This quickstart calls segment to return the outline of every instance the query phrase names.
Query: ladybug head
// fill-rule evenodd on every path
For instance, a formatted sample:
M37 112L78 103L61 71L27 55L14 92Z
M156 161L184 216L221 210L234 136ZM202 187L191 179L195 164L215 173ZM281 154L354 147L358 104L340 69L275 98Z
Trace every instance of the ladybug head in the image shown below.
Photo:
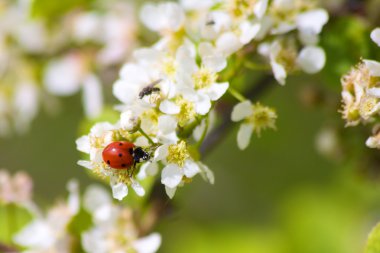
M133 157L135 162L139 162L146 161L150 159L150 155L140 147L136 147L133 151Z

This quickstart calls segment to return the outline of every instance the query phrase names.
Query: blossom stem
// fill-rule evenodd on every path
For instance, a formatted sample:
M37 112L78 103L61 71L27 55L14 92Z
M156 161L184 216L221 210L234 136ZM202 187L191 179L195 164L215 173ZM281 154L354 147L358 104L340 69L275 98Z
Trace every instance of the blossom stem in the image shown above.
M206 136L209 126L209 118L207 115L205 118L205 128L203 132L201 137L197 143L196 146L198 149L201 146Z
M256 64L256 63L249 61L245 61L244 64L245 67L252 70L269 70L270 68L269 66L265 65Z
M148 142L153 145L154 144L156 143L149 137L147 133L145 133L145 130L144 132L140 126L138 130L146 139L147 137Z
M238 100L238 101L243 102L247 100L242 94L235 89L231 87L230 88L229 86L228 91L232 96Z

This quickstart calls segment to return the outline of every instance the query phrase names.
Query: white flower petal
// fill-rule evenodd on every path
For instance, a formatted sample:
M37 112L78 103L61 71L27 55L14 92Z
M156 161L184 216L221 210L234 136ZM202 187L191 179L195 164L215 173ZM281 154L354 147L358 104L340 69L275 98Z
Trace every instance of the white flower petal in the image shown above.
M86 116L92 119L98 116L99 116L102 111L103 107L103 102L102 87L100 82L96 76L91 74L91 75L87 76L83 84L83 94L82 99Z
M71 55L61 59L52 61L48 65L44 75L44 83L47 90L51 93L55 95L64 96L72 95L77 92L80 88L81 83L82 79L82 64L80 59L77 56Z
M67 206L70 211L71 214L74 215L79 211L80 205L79 188L79 184L77 180L73 179L71 179L67 184L67 189L69 193L68 199L67 202Z
M380 98L380 88L371 88L367 90L367 94L374 97Z
M324 50L319 47L312 46L308 46L303 48L298 56L297 60L297 64L301 67L302 70L309 74L313 74L318 72L324 67L326 60L326 58Z
M319 40L319 36L318 34L310 33L311 32L300 31L298 34L298 36L303 45L314 45L318 44Z
M133 242L133 247L137 252L138 253L155 253L159 248L161 244L161 235L157 233L153 233L145 237L143 237Z
M214 173L210 170L208 166L200 162L198 162L199 167L202 172L202 174L201 174L203 178L211 184L214 184L215 182L215 178Z
M378 137L374 136L370 136L366 141L366 146L370 148L380 148L380 139Z
M158 127L160 131L164 134L168 134L173 132L176 130L177 126L177 120L172 116L167 115L163 115L158 118Z
M164 144L160 146L156 149L156 150L154 154L154 159L152 160L156 161L160 161L165 159L168 153L168 149L169 145L168 144Z
M79 165L88 169L92 170L93 168L93 166L91 162L89 161L84 160L80 160L76 163Z
M81 236L81 242L82 246L85 251L85 252L98 253L104 253L109 252L108 247L109 247L108 242L108 241L103 239L106 237L104 229L98 228L94 228L84 232Z
M370 36L373 41L380 47L380 28L377 28L372 31Z
M226 57L234 53L239 50L242 46L242 45L238 37L232 32L227 32L225 33L224 33L217 39L216 44L217 51L222 53Z
M371 76L373 76L380 77L380 62L375 61L371 60L363 60L363 61L369 70Z
M240 42L243 44L247 44L253 39L254 39L259 32L261 28L261 25L258 23L251 24L249 21L244 21L246 22L242 22L239 27L241 32L240 38Z
M105 205L110 205L112 204L112 200L110 197L109 192L99 185L92 185L88 186L84 194L83 199L83 205L86 210L91 213L94 212L98 209Z
M143 187L135 180L131 179L132 183L131 186L134 190L138 196L143 196L145 195L145 191Z
M165 185L165 189L166 193L171 200L174 196L176 192L177 187L171 188L170 188L166 186Z
M161 180L162 183L170 188L174 188L178 186L182 179L183 175L182 171L180 167L174 164L167 164L162 171Z
M85 153L89 154L90 152L91 147L90 144L90 140L88 136L86 135L84 135L77 139L76 142L77 150L78 150Z
M225 57L217 54L218 55L211 56L207 56L202 58L202 64L207 68L214 72L219 72L226 68L227 64L227 61Z
M308 11L298 15L296 20L297 26L300 30L305 31L316 34L320 33L323 27L327 22L329 17L327 11L323 9L313 9L315 10Z
M148 176L155 176L157 173L159 168L157 163L155 162L146 162L141 165L140 170L137 176L138 179L142 180L146 178Z
M280 64L275 61L271 61L271 65L273 73L275 78L281 85L285 85L285 83L287 75L285 68Z
M135 84L133 84L129 83L122 79L118 79L113 85L113 95L119 100L124 103L128 105L132 104L138 97L139 90L130 87Z
M184 20L185 16L183 11L181 7L176 3L170 2L158 4L157 5L153 4L148 4L144 5L140 13L140 17L143 23L150 29L154 31L174 31L178 30L181 26Z
M111 184L110 182L112 189L112 193L114 198L120 201L125 197L128 195L128 189L127 185L123 183L119 183L113 182L112 177L111 180Z
M134 128L135 124L135 119L134 121L133 115L131 110L129 110L122 113L121 112L120 119L120 127L121 127L126 130L130 130Z
M14 237L14 241L18 244L23 246L42 250L43 249L47 249L53 245L56 240L52 234L51 228L47 222L37 219L29 224L25 227Z
M238 147L242 150L246 149L248 146L249 145L253 129L253 126L250 124L241 124L237 135L237 139Z
M235 122L240 121L249 116L253 114L252 103L248 100L245 101L237 104L236 104L233 109L231 115L231 120Z
M175 103L168 100L165 100L161 102L159 107L160 111L167 114L172 115L178 114L180 111L180 107L175 104Z
M211 102L208 96L204 95L199 95L198 97L198 101L196 101L195 106L195 110L198 114L203 115L205 115L210 111L211 107Z
M191 178L196 175L196 174L200 172L200 171L199 167L197 163L190 159L188 159L187 161L186 159L183 169L184 175L189 178Z
M254 13L258 19L262 19L260 18L264 17L264 15L267 9L268 4L268 0L259 0L255 5L254 9Z
M206 95L211 99L209 100L215 101L219 99L224 95L227 90L229 86L229 83L227 82L223 82L225 83L215 83L205 90Z

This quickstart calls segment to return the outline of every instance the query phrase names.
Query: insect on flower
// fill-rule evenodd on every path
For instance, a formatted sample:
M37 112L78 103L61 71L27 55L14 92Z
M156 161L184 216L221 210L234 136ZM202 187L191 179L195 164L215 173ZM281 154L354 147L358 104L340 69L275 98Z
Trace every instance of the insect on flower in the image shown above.
M102 155L103 161L108 164L111 168L118 169L128 169L132 167L135 167L137 163L149 160L150 155L140 147L136 147L133 143L125 141L120 141L116 142L112 142L103 150Z
M151 94L156 92L160 92L160 88L156 87L153 87L157 84L161 82L161 79L159 79L155 81L148 86L142 89L140 93L139 94L139 98L141 99L145 96L151 95Z

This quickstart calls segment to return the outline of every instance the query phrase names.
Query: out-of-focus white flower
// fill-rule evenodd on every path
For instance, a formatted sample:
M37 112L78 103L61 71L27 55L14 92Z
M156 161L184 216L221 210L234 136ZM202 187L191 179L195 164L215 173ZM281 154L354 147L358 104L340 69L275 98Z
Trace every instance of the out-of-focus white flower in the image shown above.
M39 106L39 92L35 83L24 82L16 86L13 101L14 115L16 123L16 129L21 133L25 132L28 128L30 123L34 118L37 114Z
M373 131L373 135L369 137L366 141L366 145L371 148L375 148L380 149L380 137L379 124L376 124L373 128L372 133Z
M50 62L45 72L44 83L47 90L54 95L63 96L73 95L83 87L83 96L82 98L84 107L84 111L89 118L95 118L102 112L103 106L103 99L102 88L99 79L94 74L89 71L86 60L82 55L73 53L66 56L60 59Z
M81 13L77 15L79 16L74 17L73 26L72 24L73 32L73 38L81 42L92 41L100 41L101 39L99 31L99 27L100 27L102 21L101 17L98 13L94 12L84 12L86 13Z
M138 232L133 219L133 213L131 209L113 204L107 192L101 186L90 186L86 191L84 197L84 206L88 212L92 214L93 218L94 226L82 234L82 245L86 252L91 253L125 252L131 251L139 253L153 253L157 251L161 243L161 237L157 232L144 237L138 237Z
M84 79L83 84L83 97L82 97L84 108L85 114L90 118L94 118L101 114L103 107L103 96L101 83L95 75L90 74Z
M40 217L34 220L20 231L14 238L14 240L17 244L22 246L33 252L49 253L50 252L70 252L70 236L66 230L67 224L71 221L72 217L76 215L79 210L79 193L78 184L74 181L68 182L69 197L67 203L61 203L55 206L47 213L46 217Z
M47 90L53 94L63 96L72 95L79 90L86 72L84 62L80 55L74 53L66 56L60 59L55 60L49 63L45 72L44 81L45 86Z
M29 175L23 172L19 172L13 175L13 177L5 170L0 170L0 202L9 203L13 203L22 205L27 206L30 204L31 198L32 193L33 183Z
M185 19L185 15L180 5L176 3L172 2L167 2L163 3L156 4L150 3L144 5L140 13L140 18L144 24L150 29L154 31L157 31L164 34L167 33L171 33L176 31L180 29Z
M256 132L259 137L263 129L270 128L275 129L275 122L277 118L276 112L271 108L264 106L259 103L253 104L248 100L237 104L234 107L231 116L232 121L237 122L243 120L238 132L237 139L238 147L243 150L247 148L250 142L252 132Z
M371 35L370 35L372 40L380 47L380 28L378 28L374 29L371 33Z

